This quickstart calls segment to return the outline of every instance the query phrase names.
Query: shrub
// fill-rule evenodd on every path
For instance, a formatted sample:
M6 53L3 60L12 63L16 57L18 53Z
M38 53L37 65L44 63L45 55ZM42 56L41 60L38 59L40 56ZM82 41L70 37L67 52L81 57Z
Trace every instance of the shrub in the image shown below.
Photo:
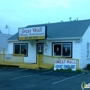
M79 69L75 71L77 72L78 73L84 72L83 71Z
M86 70L90 70L90 64L87 64L85 68Z
M52 68L46 69L49 70L54 70L54 66L50 67Z
M70 68L66 69L58 69L55 71L67 72L72 72L72 69Z

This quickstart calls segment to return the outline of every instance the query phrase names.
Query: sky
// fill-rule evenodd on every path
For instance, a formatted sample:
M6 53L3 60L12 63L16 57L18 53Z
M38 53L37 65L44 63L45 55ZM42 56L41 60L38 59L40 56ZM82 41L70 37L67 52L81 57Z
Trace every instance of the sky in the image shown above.
M78 20L90 19L90 0L0 0L0 29L2 32L3 33L8 34L8 30L9 30L9 34L13 34L12 35L18 32L18 28L27 26L28 25L40 24L49 23L61 22L61 20L65 22L68 21L70 16L72 20L74 20L78 18ZM6 25L8 25L9 28L5 29Z

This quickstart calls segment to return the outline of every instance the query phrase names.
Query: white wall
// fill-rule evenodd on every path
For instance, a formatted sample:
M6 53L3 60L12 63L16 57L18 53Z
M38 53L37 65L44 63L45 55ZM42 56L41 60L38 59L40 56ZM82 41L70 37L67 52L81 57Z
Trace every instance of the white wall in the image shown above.
M51 41L45 41L44 44L44 55L48 55L51 56L52 54L52 45Z
M87 30L83 36L82 40L83 38L82 45L82 59L83 67L87 66L85 65L89 63L90 63L90 58L87 58L87 43L90 43L90 25Z
M58 41L54 40L56 41L48 41L48 47L46 46L44 47L48 49L48 50L47 54L44 55L52 55L52 42L72 42L72 58L81 59L81 41L75 40L62 40Z
M24 57L24 62L27 63L36 63L36 46L35 42L26 41L22 42L23 41L19 41L15 42L8 42L9 54L13 54L13 43L28 43L28 57Z
M53 41L48 41L47 44L48 46L45 45L46 50L47 48L47 53L44 53L44 55L47 55L52 56L52 42L72 42L72 58L77 59L79 59L79 66L81 66L82 65L81 60L81 56L82 54L81 49L81 45L82 45L80 40L62 40L58 41L60 40L56 41L57 40Z
M77 41L73 41L73 46L72 47L73 53L72 54L72 58L79 59L79 67L80 69L82 65L82 61L81 58L82 54L81 49L82 43L83 42L79 41L75 40Z

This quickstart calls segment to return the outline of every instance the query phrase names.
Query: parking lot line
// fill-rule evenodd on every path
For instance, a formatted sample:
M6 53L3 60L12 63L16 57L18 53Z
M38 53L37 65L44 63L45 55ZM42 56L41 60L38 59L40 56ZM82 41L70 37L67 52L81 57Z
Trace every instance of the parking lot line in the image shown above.
M14 73L15 72L19 72L27 70L28 69L22 69L24 70L19 70L10 72L0 73L0 75L5 74Z
M86 73L81 73L83 74L80 74L67 78L57 81L56 81L51 84L56 84L67 80L80 76Z
M49 72L45 72L36 74L32 73L35 75L30 75L32 74L29 75L18 77L10 79L11 80L21 79L27 77L39 75L49 73L54 71L47 71Z

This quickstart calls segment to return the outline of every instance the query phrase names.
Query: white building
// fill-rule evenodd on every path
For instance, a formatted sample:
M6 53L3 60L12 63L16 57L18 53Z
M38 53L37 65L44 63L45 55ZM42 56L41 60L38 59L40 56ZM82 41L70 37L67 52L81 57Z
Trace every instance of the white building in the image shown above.
M67 22L51 23L45 24L33 25L29 25L25 27L21 28L19 28L19 32L12 36L8 41L9 53L14 54L25 54L24 61L26 63L37 63L37 60L36 55L40 53L41 54L49 56L56 56L67 58L69 59L74 58L79 59L79 66L80 68L84 68L87 63L90 63L90 20L81 20L79 21L71 21Z
M7 49L8 44L7 43L8 37L9 39L12 35L5 34L1 32L1 29L0 31L0 53L4 52L3 51L3 48Z

